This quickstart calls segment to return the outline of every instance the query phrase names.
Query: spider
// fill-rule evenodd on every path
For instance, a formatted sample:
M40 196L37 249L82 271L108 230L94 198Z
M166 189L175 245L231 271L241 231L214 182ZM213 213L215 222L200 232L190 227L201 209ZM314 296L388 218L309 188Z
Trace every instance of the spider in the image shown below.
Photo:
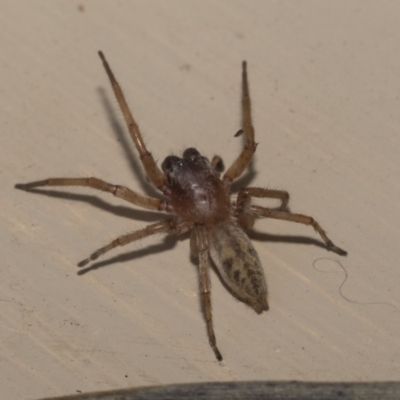
M252 121L246 62L242 62L242 93L241 100L242 126L235 136L244 135L245 144L240 154L221 177L222 158L214 156L211 162L194 148L187 148L180 157L173 155L167 156L159 168L150 152L146 148L139 128L133 117L120 87L103 53L98 51L100 57L127 125L131 137L139 154L141 162L151 182L163 194L162 198L149 197L135 192L124 186L111 184L97 178L51 178L24 184L17 184L16 188L27 190L45 186L84 186L106 192L144 209L162 212L170 214L169 218L149 225L142 229L119 237L96 251L77 265L82 267L118 246L123 246L140 239L159 233L179 235L190 231L190 246L192 254L198 258L200 292L210 345L218 361L222 361L222 356L217 346L211 311L210 260L214 263L223 281L234 296L251 307L259 314L268 310L266 282L259 257L245 231L252 228L256 218L269 218L295 222L312 226L324 241L328 249L340 255L348 254L332 242L318 223L310 216L291 213L288 208L289 194L285 191L268 189L257 187L244 187L238 193L236 200L231 200L231 187L234 180L241 176L249 164L257 148ZM280 207L273 209L252 204L251 198L268 198L280 200Z

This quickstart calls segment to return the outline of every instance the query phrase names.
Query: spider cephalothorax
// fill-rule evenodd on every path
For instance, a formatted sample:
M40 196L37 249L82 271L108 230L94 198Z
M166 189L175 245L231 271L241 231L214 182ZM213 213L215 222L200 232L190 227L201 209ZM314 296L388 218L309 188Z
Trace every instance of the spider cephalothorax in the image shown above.
M125 98L102 52L98 52L102 61L127 124L132 139L137 149L143 166L151 182L166 198L149 197L135 192L124 186L114 185L97 178L51 178L24 184L17 184L17 188L29 190L42 186L84 186L110 193L137 206L150 210L167 212L170 217L129 234L120 237L96 251L77 265L82 267L112 249L152 235L157 233L178 234L191 230L190 241L191 250L198 258L200 288L210 344L216 357L220 361L222 357L217 347L213 326L211 308L211 292L209 275L210 257L218 269L221 277L232 294L250 306L258 313L268 310L266 282L260 260L245 231L252 228L255 218L271 218L295 222L311 226L320 234L328 249L344 256L346 252L333 244L317 222L311 217L305 215L291 213L287 208L289 196L286 191L249 187L242 188L238 193L235 201L230 200L232 182L244 172L255 153L256 147L251 117L251 109L247 78L246 63L242 63L242 127L235 136L244 135L245 145L238 157L221 177L220 173L222 161L217 155L210 161L193 148L185 149L182 158L168 155L162 164L162 171L156 164L154 159L145 146L142 136L126 102ZM276 210L251 204L252 197L279 199L282 205Z
M168 194L170 199L168 210L177 215L180 221L191 227L195 224L203 224L211 228L221 222L228 220L231 214L231 206L229 192L229 187L225 182L220 179L220 173L213 167L208 159L204 157L194 148L188 148L183 153L182 158L174 156L168 156L162 164L162 168L167 177Z

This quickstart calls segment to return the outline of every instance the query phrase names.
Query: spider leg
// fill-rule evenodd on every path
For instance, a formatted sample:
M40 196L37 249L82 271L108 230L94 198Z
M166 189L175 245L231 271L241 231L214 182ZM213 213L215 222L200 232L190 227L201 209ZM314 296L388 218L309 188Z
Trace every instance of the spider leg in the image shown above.
M218 361L222 361L222 356L216 345L216 339L213 327L211 301L211 287L209 273L210 266L209 259L209 253L208 242L205 227L202 225L196 225L193 229L191 237L191 248L198 253L199 261L200 288L201 292L203 308L205 315L209 340L210 345Z
M348 253L334 244L328 237L325 232L321 227L312 217L301 214L295 214L285 211L272 210L270 209L258 206L252 205L250 207L250 211L253 215L266 218L270 218L282 220L299 223L306 225L311 225L320 235L326 244L328 249L338 254L344 256Z
M224 164L222 159L220 156L214 155L211 161L211 165L213 169L220 173L224 171Z
M148 210L163 211L166 209L167 203L163 200L158 199L139 194L124 186L114 185L97 178L91 177L89 178L51 178L39 181L32 182L24 184L19 184L15 185L16 188L24 190L28 190L45 186L79 186L90 187L102 191L111 193L111 194L128 202Z
M266 198L277 199L281 201L281 204L279 208L280 211L289 211L287 210L289 199L289 193L285 191L268 189L261 188L255 187L248 187L246 188L242 188L238 194L237 201L237 207L239 212L247 207L245 206L250 203L251 197L262 198Z
M280 211L289 211L287 207L288 206L289 196L288 192L284 191L266 189L262 188L252 187L250 188L243 188L239 191L236 203L236 214L238 218L238 222L240 226L246 230L250 229L254 226L255 218L253 214L249 210L251 199L251 197L264 198L272 198L281 200L281 204L279 208Z
M164 193L167 190L166 185L166 177L156 164L155 160L144 144L143 138L137 124L132 115L120 86L117 81L103 53L100 50L98 53L101 59L113 89L116 98L120 107L128 128L131 137L139 153L142 164L147 174L151 181L158 189Z
M172 229L174 221L172 220L165 220L150 225L140 230L119 237L107 245L97 250L93 253L86 259L78 263L78 267L84 267L90 262L95 260L102 255L118 246L123 246L137 240L153 235L157 233L165 232Z
M256 150L257 145L255 142L255 138L254 129L252 124L251 111L251 104L248 85L246 61L243 61L242 66L242 130L245 135L246 143L244 148L238 158L233 163L225 173L223 179L228 183L230 183L241 175L250 162Z

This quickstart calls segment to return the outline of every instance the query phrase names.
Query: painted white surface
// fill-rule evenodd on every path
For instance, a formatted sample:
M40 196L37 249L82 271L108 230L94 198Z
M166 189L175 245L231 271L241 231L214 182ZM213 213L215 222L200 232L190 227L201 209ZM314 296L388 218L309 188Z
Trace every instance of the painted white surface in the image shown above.
M0 16L0 96L1 156L0 232L2 260L0 309L0 385L4 398L25 399L144 385L221 380L397 380L400 372L400 306L398 248L400 237L399 179L400 3L388 1L285 2L247 1L24 1L3 0ZM107 195L86 189L66 188L53 197L14 190L13 184L55 176L95 176L150 194L154 193L136 171L141 169L96 51L103 50L123 88L150 149L160 162L171 152L179 153L186 147L195 146L207 156L219 153L228 165L240 151L240 140L233 137L239 126L240 62L247 59L258 148L252 185L287 190L291 193L291 211L313 215L336 244L350 252L346 259L326 251L312 228L272 220L258 221L254 243L264 264L270 292L270 311L260 316L230 296L212 271L212 297L216 336L225 361L219 365L209 347L204 320L200 309L196 266L189 261L189 241L165 241L161 235L115 251L98 261L100 267L78 277L76 263L117 236L139 228L158 218Z

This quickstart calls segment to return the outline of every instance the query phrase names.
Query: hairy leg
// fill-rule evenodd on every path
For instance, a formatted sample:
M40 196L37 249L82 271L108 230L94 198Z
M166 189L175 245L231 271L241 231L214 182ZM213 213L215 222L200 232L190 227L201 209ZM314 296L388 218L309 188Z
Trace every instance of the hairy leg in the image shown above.
M285 191L268 189L261 188L255 187L248 187L240 190L238 194L237 202L237 206L240 212L241 209L245 208L247 204L249 204L251 197L262 198L266 198L277 199L281 201L281 204L279 208L280 211L287 211L287 208L289 200L289 193Z
M102 255L118 246L123 246L137 240L153 235L157 233L166 232L172 229L174 221L172 220L165 220L149 225L142 229L126 235L121 236L111 242L107 245L97 250L86 259L78 263L78 267L84 267L90 262L95 260Z
M142 164L147 174L151 181L160 191L165 192L166 188L166 177L156 164L155 160L151 154L147 149L144 143L141 133L137 124L132 115L120 86L117 81L107 62L103 53L100 50L98 53L102 61L107 74L113 89L114 93L122 112L132 139L139 153Z
M328 249L338 254L344 256L348 253L334 244L328 237L325 232L321 227L312 217L300 214L294 214L289 212L273 210L266 208L254 205L250 207L250 212L257 216L261 217L277 219L282 220L299 223L312 226L320 235L326 244Z
M203 225L198 225L193 228L193 232L191 238L191 248L198 254L199 260L200 287L202 299L203 309L205 314L208 336L210 345L218 361L222 361L222 356L216 345L216 339L213 327L211 303L211 288L209 274L210 265L209 261L208 244L205 228Z
M246 141L245 146L238 158L233 163L226 172L223 177L224 181L230 183L241 175L250 162L255 152L257 145L255 142L255 138L254 129L252 124L251 111L251 104L248 85L247 72L247 65L245 61L243 61L242 66L242 129L237 133L239 134L244 133Z
M149 210L164 211L166 208L166 201L142 195L135 192L124 186L114 185L97 178L89 177L91 178L51 178L39 181L37 181L25 184L17 184L15 187L19 189L28 190L39 187L52 186L80 186L93 188L101 191L108 192L119 198L138 206Z

